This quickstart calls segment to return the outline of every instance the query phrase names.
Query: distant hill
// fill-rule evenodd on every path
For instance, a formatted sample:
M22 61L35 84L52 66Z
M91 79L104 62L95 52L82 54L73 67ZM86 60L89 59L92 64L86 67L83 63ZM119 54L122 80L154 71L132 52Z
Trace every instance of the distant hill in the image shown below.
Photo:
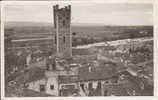
M6 27L53 27L54 25L54 23L47 23L33 22L7 22L5 23ZM99 26L105 26L103 24L99 24L91 23L93 24L89 23L72 23L72 26L96 26L94 27Z
M54 23L47 23L33 22L6 22L5 25L6 28L13 27L54 27ZM72 23L72 27L108 27L106 28L115 27L120 27L118 28L123 27L130 27L128 26L124 26L110 25L97 24L93 23ZM137 26L129 26L132 27L145 27L143 26L137 25L139 26L135 25ZM149 26L151 26L150 24Z

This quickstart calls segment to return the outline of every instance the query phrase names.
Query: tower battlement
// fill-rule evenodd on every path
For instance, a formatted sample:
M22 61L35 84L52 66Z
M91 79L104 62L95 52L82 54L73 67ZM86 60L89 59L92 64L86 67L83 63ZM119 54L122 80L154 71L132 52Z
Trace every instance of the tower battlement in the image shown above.
M71 57L72 53L72 47L71 32L71 6L69 5L62 8L59 8L59 5L55 5L54 7L53 5L54 11L54 25L56 32L55 30L56 34L55 36L56 52L57 54L65 58L65 57L68 58L66 57Z
M55 5L54 7L53 5L54 10L62 11L61 10L63 11L66 10L71 10L71 5L65 6L63 8L59 8L59 5Z

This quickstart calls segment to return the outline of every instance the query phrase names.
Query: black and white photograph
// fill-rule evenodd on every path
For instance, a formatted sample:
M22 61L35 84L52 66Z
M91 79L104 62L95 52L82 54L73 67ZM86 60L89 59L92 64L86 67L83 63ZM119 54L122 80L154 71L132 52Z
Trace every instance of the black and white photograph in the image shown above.
M50 2L42 4L35 3L9 3L3 6L4 43L4 63L3 67L4 75L4 96L7 97L93 97L100 96L104 97L115 96L154 96L154 61L153 57L154 53L153 32L153 3L118 3L96 2L86 2L82 1L78 2Z

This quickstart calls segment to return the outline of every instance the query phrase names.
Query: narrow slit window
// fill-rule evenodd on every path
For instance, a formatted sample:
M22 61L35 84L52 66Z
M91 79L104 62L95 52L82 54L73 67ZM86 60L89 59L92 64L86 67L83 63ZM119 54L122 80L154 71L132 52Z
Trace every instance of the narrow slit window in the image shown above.
M55 44L57 44L57 38L55 34Z
M63 26L65 26L66 22L65 24L65 20L63 20Z
M63 41L65 44L65 36L63 36Z

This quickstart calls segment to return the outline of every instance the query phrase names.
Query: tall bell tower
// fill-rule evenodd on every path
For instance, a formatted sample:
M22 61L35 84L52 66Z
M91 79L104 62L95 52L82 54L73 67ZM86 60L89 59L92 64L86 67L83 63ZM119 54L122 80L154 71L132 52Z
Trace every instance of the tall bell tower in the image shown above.
M65 58L68 58L72 56L72 45L71 30L71 6L69 5L62 8L58 8L60 7L57 5L56 5L52 8L54 8L54 19L55 35L55 40L56 50L56 54Z

